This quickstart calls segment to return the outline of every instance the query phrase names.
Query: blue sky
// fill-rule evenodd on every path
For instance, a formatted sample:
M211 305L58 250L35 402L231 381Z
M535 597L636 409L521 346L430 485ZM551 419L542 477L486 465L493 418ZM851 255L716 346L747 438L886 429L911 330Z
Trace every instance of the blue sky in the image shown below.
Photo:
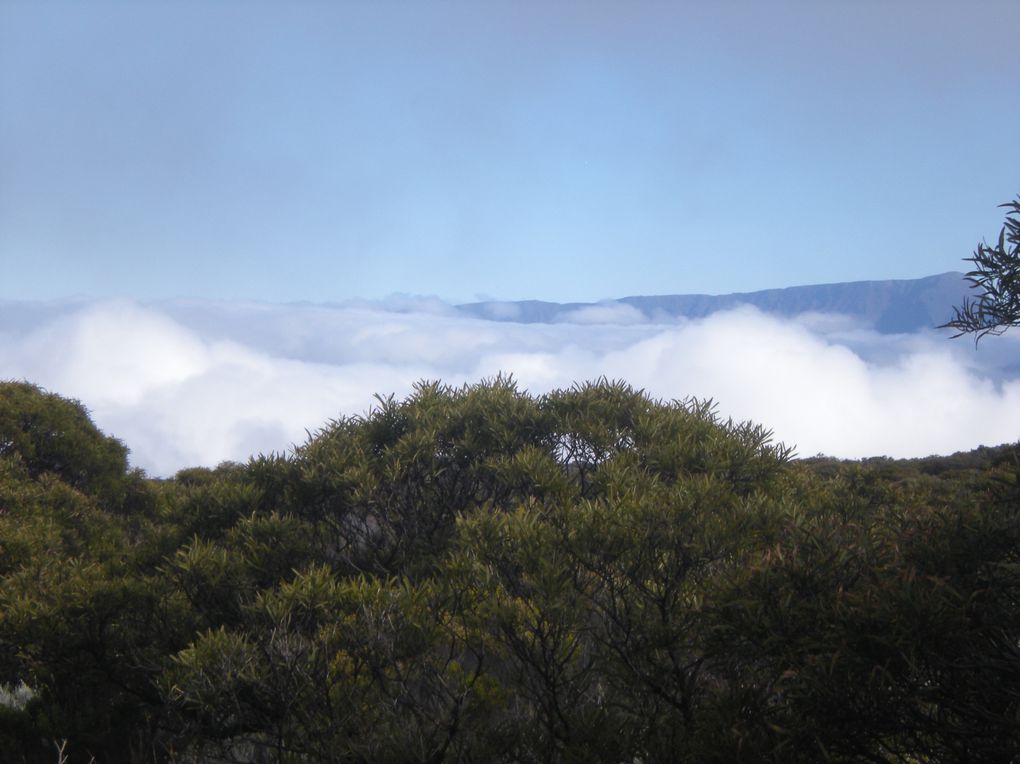
M975 344L934 330L891 335L837 313L780 318L743 307L694 320L638 317L602 304L550 324L493 323L456 312L449 303L483 298L588 301L633 295L730 292L850 280L908 278L962 269L978 241L998 236L1005 202L1020 194L1020 1L841 0L349 2L0 0L0 379L26 379L86 403L100 426L130 446L133 463L156 475L291 447L332 417L364 413L376 393L406 395L421 378L461 384L507 372L534 394L602 376L622 378L660 398L713 398L722 416L762 423L801 454L922 456L1003 443L1020 433L1020 330Z
M959 268L979 239L996 237L1003 215L996 205L1020 194L1020 46L1020 2L998 2L501 2L0 2L0 300L37 300L75 295L319 302L407 293L467 301L479 297L588 300L637 294L740 291L819 282L915 277Z

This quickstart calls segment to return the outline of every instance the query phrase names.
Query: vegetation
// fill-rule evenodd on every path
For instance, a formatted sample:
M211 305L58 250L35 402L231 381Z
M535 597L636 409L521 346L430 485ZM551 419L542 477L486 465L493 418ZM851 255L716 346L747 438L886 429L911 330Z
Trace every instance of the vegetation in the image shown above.
M1001 205L1009 210L995 247L981 241L972 257L967 259L976 267L965 275L973 288L980 291L975 300L965 299L962 306L955 309L955 316L944 327L957 330L955 337L974 333L977 341L987 334L1001 335L1006 329L1020 325L1020 198L1014 201Z
M602 381L534 397L499 378L460 389L424 382L405 401L384 397L368 415L331 421L292 454L182 471L169 481L150 480L128 470L123 445L97 431L83 407L24 383L0 383L0 751L12 762L366 762L1006 762L1020 749L1020 497L1015 446L938 460L797 461L760 426L723 421L705 401L655 401L622 383Z

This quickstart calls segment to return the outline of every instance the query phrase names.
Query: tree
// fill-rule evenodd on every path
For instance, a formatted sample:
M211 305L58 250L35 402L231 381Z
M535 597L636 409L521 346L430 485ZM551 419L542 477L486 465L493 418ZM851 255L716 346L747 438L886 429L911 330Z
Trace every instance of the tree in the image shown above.
M954 318L939 328L951 328L957 331L954 337L976 332L976 342L987 334L1000 335L1008 328L1020 325L1020 198L1000 206L1009 209L997 243L994 247L982 241L972 257L966 260L975 264L976 268L965 275L973 288L981 292L976 299L965 298L961 307L954 308Z
M91 420L88 410L79 401L62 397L28 382L0 381L0 456L18 456L33 479L50 472L73 488L97 497L106 508L121 504L128 474L127 448L118 440L101 432Z

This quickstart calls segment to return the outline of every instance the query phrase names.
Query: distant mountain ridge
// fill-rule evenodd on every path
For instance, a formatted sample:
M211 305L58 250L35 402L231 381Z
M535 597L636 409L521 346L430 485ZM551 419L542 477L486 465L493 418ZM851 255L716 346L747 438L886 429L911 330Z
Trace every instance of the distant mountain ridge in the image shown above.
M583 310L616 308L622 313L629 307L638 311L646 320L686 318L701 318L716 312L749 304L767 313L789 316L810 312L845 314L862 321L881 333L907 333L944 324L951 318L954 309L970 291L961 272L949 272L917 279L851 282L803 286L721 295L687 294L651 296L634 296L591 303L557 303L533 300L476 302L456 306L459 311L478 318L523 323L556 323L570 321Z

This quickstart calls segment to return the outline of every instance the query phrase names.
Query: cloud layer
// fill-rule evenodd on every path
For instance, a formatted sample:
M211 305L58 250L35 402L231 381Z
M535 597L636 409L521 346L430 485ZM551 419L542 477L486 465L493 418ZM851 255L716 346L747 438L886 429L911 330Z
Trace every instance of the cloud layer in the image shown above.
M509 371L524 389L537 393L598 377L621 378L659 398L712 397L722 415L763 423L801 455L821 453L850 458L877 455L902 457L944 453L1016 440L1020 432L1020 372L1009 364L1020 355L1020 342L1009 335L984 341L978 349L965 340L949 341L944 334L881 335L839 316L811 314L787 321L745 307L693 321L648 322L637 313L609 306L586 309L554 324L500 323L466 317L436 300L405 298L328 306L180 301L146 304L129 301L0 304L0 379L26 379L86 403L99 426L128 444L133 464L154 475L169 475L184 467L247 459L253 453L287 450L332 417L365 413L376 393L406 395L418 379L439 379L455 385Z

